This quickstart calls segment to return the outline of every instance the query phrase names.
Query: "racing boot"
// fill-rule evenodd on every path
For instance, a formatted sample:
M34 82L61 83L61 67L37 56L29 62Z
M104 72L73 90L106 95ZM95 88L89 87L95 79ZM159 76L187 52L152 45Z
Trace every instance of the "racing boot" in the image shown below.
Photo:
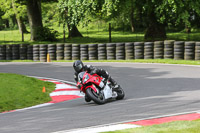
M109 77L109 81L110 81L113 87L113 89L119 89L119 85L117 83L113 78Z

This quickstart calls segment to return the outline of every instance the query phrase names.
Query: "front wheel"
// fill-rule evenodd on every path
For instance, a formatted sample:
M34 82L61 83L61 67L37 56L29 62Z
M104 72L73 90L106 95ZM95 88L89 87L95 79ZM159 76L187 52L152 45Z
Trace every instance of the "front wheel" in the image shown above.
M103 93L100 92L98 95L92 88L87 88L86 92L87 96L91 99L97 104L104 104L106 101L104 96Z
M123 89L120 87L116 90L114 91L117 92L118 97L117 95L116 100L120 100L124 98L125 94Z

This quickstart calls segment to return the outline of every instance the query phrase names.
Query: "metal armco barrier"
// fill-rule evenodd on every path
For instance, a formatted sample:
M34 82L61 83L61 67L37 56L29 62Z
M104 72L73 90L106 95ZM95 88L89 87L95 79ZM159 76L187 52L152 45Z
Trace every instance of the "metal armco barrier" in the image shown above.
M58 44L43 44L37 45L39 44L32 45L24 44L0 45L0 60L29 60L45 62L47 61L47 54L49 54L50 60L108 60L122 60L145 59L164 59L187 60L200 60L200 42L189 41L183 42L185 41L164 40L166 41L144 42L134 42L118 43L96 44L66 44L62 43Z

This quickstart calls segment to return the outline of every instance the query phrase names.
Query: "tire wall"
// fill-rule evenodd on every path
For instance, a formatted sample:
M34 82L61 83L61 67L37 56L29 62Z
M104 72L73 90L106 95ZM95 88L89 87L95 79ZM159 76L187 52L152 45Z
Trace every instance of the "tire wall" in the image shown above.
M144 43L142 42L135 42L134 45L134 49L135 59L144 59Z
M72 44L72 60L80 60L80 44Z
M50 60L56 60L56 51L57 47L56 49L56 44L49 44L48 46L47 53L49 54Z
M89 44L88 47L88 52L89 60L97 60L98 58L98 45L96 44Z
M56 60L64 60L64 44L56 44Z
M106 48L107 60L115 60L116 58L116 44L114 43L107 43Z
M155 41L154 44L154 59L163 59L164 57L164 42L162 41Z
M195 60L200 60L200 42L196 42L195 47Z
M163 59L186 60L200 60L200 42L189 41L183 42L185 41L164 40L166 41L144 42L131 42L121 43L87 44L66 44L62 43L56 44L36 44L32 45L24 44L0 45L0 60L29 60L45 62L47 61L47 54L49 54L50 60L122 60L145 59Z
M144 59L154 59L154 43L152 42L145 42L144 45Z
M164 59L173 59L174 57L174 40L168 40L164 41Z
M47 46L49 45L44 44L46 45L42 44L40 45L39 46L39 60L42 62L46 62L47 58L47 54L48 52L47 49L48 51Z
M72 58L72 44L65 44L64 47L64 60L71 60Z
M135 59L134 54L134 43L132 42L128 42L130 43L125 43L125 58L126 60L130 60Z
M116 60L125 60L125 43L116 43Z
M6 45L0 45L0 60L6 60Z
M80 59L83 60L88 60L89 59L88 52L88 45L83 44L81 45L80 46ZM91 56L91 55L90 54L90 56Z
M184 42L182 41L175 41L174 44L174 59L177 60L183 60L184 58Z
M107 58L106 45L107 44L98 44L98 60L106 60Z

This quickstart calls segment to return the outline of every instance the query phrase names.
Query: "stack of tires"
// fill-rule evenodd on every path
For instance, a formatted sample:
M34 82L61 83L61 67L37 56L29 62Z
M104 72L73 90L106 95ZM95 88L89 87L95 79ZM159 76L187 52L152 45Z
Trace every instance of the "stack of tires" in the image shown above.
M80 60L80 44L72 44L72 60Z
M64 44L57 44L56 47L56 59L59 60L63 60L64 58Z
M98 58L98 52L97 47L98 49L97 45L98 46L97 44L89 44L88 46L89 60L97 60Z
M116 60L125 60L125 44L123 43L116 43Z
M39 45L33 45L33 61L39 61Z
M132 42L128 43L125 43L125 52L126 60L130 60L134 59L134 43L130 43Z
M173 59L174 57L174 41L172 40L167 40L165 41L164 42L164 59Z
M21 57L20 56L19 52L20 54L19 49L19 44L15 44L13 45L12 46L12 58L13 60L17 60Z
M6 45L6 60L12 60L12 45Z
M194 60L195 56L195 42L185 42L185 46L184 59L187 60Z
M153 59L154 57L154 43L152 42L145 42L144 45L144 59Z
M98 44L98 60L106 60L107 59L106 50L106 44Z
M27 46L29 45L25 44L21 44L20 47L20 60L26 60L27 58Z
M195 49L195 60L200 60L200 42L196 42Z
M162 41L155 41L154 44L154 59L163 59L164 55L164 42Z
M83 44L81 45L80 46L80 56L81 60L88 60L88 45L84 44Z
M107 60L115 60L116 58L116 44L114 43L107 43Z
M182 41L175 41L174 44L174 59L177 60L183 60L184 58L184 42Z
M27 59L29 60L33 60L33 45L28 45L27 48Z
M39 45L39 52L40 62L46 62L47 60L47 45L46 44L43 44Z
M0 60L6 60L6 45L0 45Z
M50 59L51 60L56 60L56 45L54 44L48 44L48 51L47 49Z
M144 43L142 42L135 42L134 45L134 47L135 59L144 59Z
M65 44L64 47L64 60L71 60L72 58L72 44Z

